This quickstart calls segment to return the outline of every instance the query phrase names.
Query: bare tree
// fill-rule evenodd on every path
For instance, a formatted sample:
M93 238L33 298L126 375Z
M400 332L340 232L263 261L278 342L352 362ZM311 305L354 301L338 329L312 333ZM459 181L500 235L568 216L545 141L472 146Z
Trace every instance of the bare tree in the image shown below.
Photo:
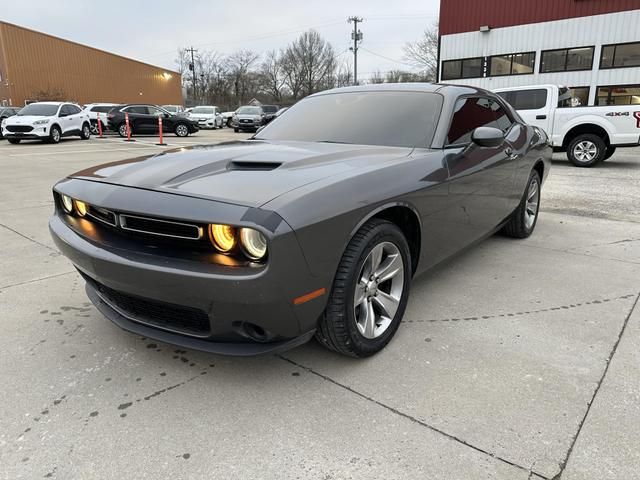
M227 57L225 62L232 85L234 100L239 105L245 101L249 100L248 96L252 93L255 93L255 85L258 77L255 71L252 70L259 58L258 54L249 50L240 50Z
M379 70L372 73L369 79L369 83L374 84L380 84L384 83L385 79L382 73Z
M438 54L438 24L436 23L429 29L425 30L422 37L416 41L406 43L404 47L404 60L421 69L425 73L421 76L428 82L437 82Z
M353 83L353 71L352 64L351 60L346 60L340 64L337 68L335 76L335 87L342 87L351 86Z
M283 97L283 88L285 87L286 79L282 58L279 56L277 51L273 50L266 54L265 58L262 63L260 71L262 78L262 85L267 95L271 97L277 102L281 102Z
M333 47L313 29L304 33L287 47L283 56L286 82L294 97L305 96L330 87L334 82L334 75L336 68L336 59Z
M400 70L389 70L385 75L385 82L388 83L400 83L404 72Z

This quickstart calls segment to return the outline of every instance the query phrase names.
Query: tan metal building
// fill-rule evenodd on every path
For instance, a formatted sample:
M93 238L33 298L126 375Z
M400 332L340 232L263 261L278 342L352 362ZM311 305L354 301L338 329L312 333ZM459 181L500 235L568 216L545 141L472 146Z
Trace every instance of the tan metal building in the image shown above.
M0 104L20 106L31 100L59 100L72 101L82 104L97 102L127 103L140 102L159 104L182 104L181 75L177 72L154 66L8 23L0 21Z

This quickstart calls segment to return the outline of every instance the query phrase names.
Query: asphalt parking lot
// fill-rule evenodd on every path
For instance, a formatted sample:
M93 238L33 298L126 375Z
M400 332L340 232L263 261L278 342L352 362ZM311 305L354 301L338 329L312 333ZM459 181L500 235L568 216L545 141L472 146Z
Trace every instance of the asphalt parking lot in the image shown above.
M101 316L86 298L81 278L54 246L46 225L52 211L51 186L65 175L85 167L182 146L247 137L226 129L201 132L185 139L166 137L169 147L157 147L152 136L128 144L117 138L63 141L58 145L0 142L0 165L3 181L0 197L0 385L0 479L75 478L373 479L625 479L640 478L640 404L640 149L624 149L596 168L578 170L559 155L543 191L541 216L535 234L523 242L496 236L415 281L404 322L390 346L370 360L353 360L326 351L313 342L281 355L247 359L222 357L181 349L123 332Z

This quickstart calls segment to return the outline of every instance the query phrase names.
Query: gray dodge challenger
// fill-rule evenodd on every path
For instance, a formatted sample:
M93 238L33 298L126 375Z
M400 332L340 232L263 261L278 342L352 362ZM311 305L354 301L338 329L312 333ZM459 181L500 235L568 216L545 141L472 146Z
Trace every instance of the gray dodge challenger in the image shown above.
M73 174L54 186L55 212L48 224L55 243L85 278L88 297L105 316L122 328L146 337L192 349L231 355L255 355L292 348L315 337L326 347L353 357L366 357L383 349L398 329L406 307L412 278L497 231L514 238L527 238L535 228L540 202L541 186L549 171L551 152L544 131L526 124L501 97L477 88L437 84L384 84L328 90L303 99L248 140L165 151L159 154L105 164Z

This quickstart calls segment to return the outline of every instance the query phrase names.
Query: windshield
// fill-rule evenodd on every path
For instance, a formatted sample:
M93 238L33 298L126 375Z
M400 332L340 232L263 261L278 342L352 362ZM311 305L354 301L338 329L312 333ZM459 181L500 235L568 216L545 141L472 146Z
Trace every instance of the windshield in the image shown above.
M365 91L328 94L306 98L289 109L287 115L279 117L269 124L253 138L268 140L286 140L405 147L428 147L431 142L442 106L442 96L434 93L399 91Z
M253 115L261 115L263 110L259 107L251 107L247 106L245 107L241 107L237 110L236 114Z
M39 104L35 103L26 106L19 111L18 116L53 116L57 113L59 106L50 104Z
M213 108L201 107L197 107L197 108L192 109L190 113L201 114L212 114L214 113L214 109Z
M277 106L265 105L263 106L262 107L263 111L267 113L274 113L278 111L278 107Z

